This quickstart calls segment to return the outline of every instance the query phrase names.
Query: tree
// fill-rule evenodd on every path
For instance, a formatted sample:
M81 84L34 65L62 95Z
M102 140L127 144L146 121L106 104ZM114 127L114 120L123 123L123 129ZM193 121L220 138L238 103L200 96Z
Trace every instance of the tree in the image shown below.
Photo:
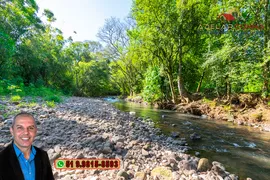
M159 64L164 68L169 81L171 92L172 101L177 102L177 95L176 95L174 82L177 76L178 92L181 97L187 97L188 95L185 85L184 71L188 71L189 67L188 58L194 56L190 54L195 54L195 50L201 43L196 29L199 25L199 21L204 17L202 13L206 13L204 2L198 1L179 1L169 0L163 1L159 0L154 2L150 1L136 0L133 9L133 15L136 19L141 39L143 42L143 48L145 48L153 55L153 59L157 60ZM188 62L183 62L185 60Z
M42 29L42 24L41 20L37 16L37 12L38 8L35 1L31 0L22 1L18 0L14 0L12 1L1 1L0 4L0 62L0 69L2 78L3 76L11 78L10 73L8 73L12 68L11 60L12 56L16 53L16 49L20 44L20 38L29 36L31 33L30 29Z
M128 94L132 96L135 93L140 91L140 83L139 76L142 80L142 74L139 70L139 68L135 65L134 61L136 61L133 55L133 51L129 51L129 48L131 48L130 43L129 31L133 28L134 24L133 20L129 18L129 21L123 22L116 18L111 18L106 21L104 27L100 29L97 35L102 42L106 43L105 51L104 56L111 61L111 67L113 74L119 74L116 76L112 75L113 81L118 84L124 94ZM126 88L123 88L123 83L125 84Z
M263 55L264 53L263 64L263 76L264 80L263 87L263 93L264 97L267 97L269 93L269 81L270 75L269 77L270 63L270 55L269 51L270 47L270 5L269 0L265 0L263 1L264 9L263 13L264 23L264 48Z

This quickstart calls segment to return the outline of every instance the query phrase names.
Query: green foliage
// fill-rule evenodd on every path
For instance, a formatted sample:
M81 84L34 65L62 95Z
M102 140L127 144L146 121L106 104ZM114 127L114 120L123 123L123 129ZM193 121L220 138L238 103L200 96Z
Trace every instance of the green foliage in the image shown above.
M207 104L212 108L216 107L216 102L211 100L204 97L202 101L202 102Z
M38 104L34 102L31 102L26 105L29 107L34 107L38 105Z
M55 102L59 102L57 103L62 102L62 100L60 96L54 95L49 95L51 96L47 96L43 99L46 101L53 102L51 101Z
M19 110L12 110L14 111L9 111L4 113L3 115L5 119L11 116L13 116L19 113Z
M160 68L156 67L152 67L148 68L148 69L145 75L144 85L143 92L143 97L145 101L153 103L154 102L162 100L164 97L161 89L162 81L160 72Z
M79 62L78 65L78 78L79 76L78 85L78 90L79 90L78 94L88 96L99 96L103 95L108 94L109 86L108 66L106 62L104 61L91 61L89 62Z
M229 105L224 105L223 107L224 111L228 111L231 110L231 106Z
M164 99L175 101L178 95L185 91L194 92L201 77L204 94L219 95L232 92L261 92L265 98L269 92L269 45L270 33L266 26L270 18L268 1L232 0L228 3L221 1L198 0L194 1L170 0L133 0L132 18L124 22L116 18L108 19L97 35L105 44L105 48L98 42L93 41L73 42L72 37L65 39L61 30L53 27L51 23L56 20L54 13L47 9L43 13L47 19L46 23L42 22L37 15L38 6L34 0L28 1L14 0L0 2L0 95L16 96L23 97L27 96L42 97L49 102L60 102L62 93L86 96L104 96L110 94L118 94L135 96L142 93L145 100L151 102L160 101ZM266 28L262 31L252 30L241 30L219 29L217 34L210 33L211 28L198 34L200 25L234 25L238 23L242 25L249 24L261 24ZM234 22L228 22L216 17L221 13L230 12L233 8L239 16Z
M13 102L17 102L21 100L21 97L17 95L13 96L11 96L10 100Z
M14 81L1 80L0 82L2 89L0 92L0 95L4 95L8 96L11 95L11 101L13 102L22 100L21 99L21 97L27 96L31 96L33 97L32 102L35 103L36 101L35 97L42 97L47 101L61 102L62 100L61 96L63 96L63 93L60 91L55 90L50 88L42 87L37 87L32 84L31 84L28 86L26 86L22 83L20 83L20 80ZM15 84L13 83L19 83L19 85Z
M22 107L31 107L29 108L37 106L38 104L35 102L29 102L31 103L26 102L22 102L17 106Z
M6 108L6 106L1 104L0 105L0 110L5 110Z
M54 101L46 101L46 105L51 108L54 108L56 106Z
M209 99L208 99L205 97L201 100L205 103L209 103L213 101Z

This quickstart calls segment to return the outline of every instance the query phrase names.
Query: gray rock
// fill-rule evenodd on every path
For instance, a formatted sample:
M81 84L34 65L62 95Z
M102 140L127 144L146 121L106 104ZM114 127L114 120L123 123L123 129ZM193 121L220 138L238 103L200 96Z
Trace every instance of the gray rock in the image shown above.
M135 180L146 180L146 176L147 176L145 172L136 172L135 175Z
M213 165L211 169L211 171L212 171L216 174L222 177L223 178L225 178L227 175L224 169L220 168L219 166Z
M120 170L117 174L118 177L122 177L126 180L130 177L129 176L127 172L123 170Z
M181 135L180 134L179 132L172 132L171 135L171 137L176 138L177 138Z
M214 161L212 163L213 166L217 166L223 170L224 172L225 170L225 168L220 162Z
M179 169L192 170L197 170L197 165L195 161L189 160L183 160L181 161L180 161L178 165Z
M110 147L106 146L102 149L102 153L107 154L112 153L112 149Z
M262 126L262 131L269 132L270 132L270 124L266 124Z
M51 162L52 163L57 159L61 157L61 154L57 153L53 154L50 158L49 156L49 159Z
M204 158L201 158L199 161L198 165L197 170L203 172L201 171L206 171L210 169L211 167L208 159Z
M141 151L143 156L148 156L149 154L149 152L144 149L141 150L143 151Z
M193 140L200 140L201 138L201 136L195 132L194 133L190 135L190 139Z
M66 175L65 177L60 180L72 180L72 179L71 175Z
M4 120L4 122L7 126L11 126L12 124L12 118L7 118L9 119Z
M54 147L54 151L57 153L60 153L61 152L61 148L59 144Z
M176 180L177 178L177 180L180 179L181 176L180 175L178 172L172 172L172 178Z
M76 159L81 159L85 158L84 154L82 153L78 153L76 157Z
M43 114L38 117L40 118L48 118L50 116L47 114Z

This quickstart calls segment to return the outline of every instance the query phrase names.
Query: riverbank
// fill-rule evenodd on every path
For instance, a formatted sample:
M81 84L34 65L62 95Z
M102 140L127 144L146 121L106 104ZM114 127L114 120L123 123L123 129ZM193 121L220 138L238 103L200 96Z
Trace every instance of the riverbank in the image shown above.
M95 170L72 170L66 171L53 169L55 178L64 180L75 179L103 179L182 179L237 179L237 176L227 172L222 164L215 161L211 162L204 158L194 157L184 153L189 149L184 138L179 141L161 134L160 130L155 128L150 121L146 122L143 118L133 116L132 114L122 112L116 109L110 104L98 99L72 97L67 99L62 103L53 108L45 107L42 101L30 106L26 103L21 107L19 102L15 104L5 100L0 100L1 107L6 107L1 109L1 114L7 111L12 112L27 111L34 114L37 119L39 131L35 141L35 145L44 149L48 152L51 162L58 158L119 158L121 161L121 170L109 170L105 171ZM1 137L0 144L0 149L3 149L11 141L11 137L9 133L9 127L13 116L4 117L0 114L0 133Z
M260 129L261 131L270 132L270 106L267 100L263 100L256 94L249 93L251 94L242 94L231 96L230 100L219 98L205 99L207 98L198 97L194 98L195 100L185 103L176 104L170 103L161 103L155 104L155 107L165 109L174 110L182 113L195 115L214 120L221 120L231 122L240 125L249 126ZM125 100L140 103L145 103L142 98L138 97L133 98L127 98Z

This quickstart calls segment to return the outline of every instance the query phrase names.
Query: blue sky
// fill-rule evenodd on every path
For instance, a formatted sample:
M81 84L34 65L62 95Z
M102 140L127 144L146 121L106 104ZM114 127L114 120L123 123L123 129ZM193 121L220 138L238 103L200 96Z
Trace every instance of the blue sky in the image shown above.
M53 24L53 26L59 28L63 33L66 38L72 36L73 40L76 41L93 40L98 41L96 35L101 27L102 28L105 22L105 19L109 19L111 17L116 17L122 19L128 16L132 4L132 0L36 0L39 7L39 14L43 13L43 9L47 9L51 10L54 14L57 20ZM76 30L77 34L74 33Z

